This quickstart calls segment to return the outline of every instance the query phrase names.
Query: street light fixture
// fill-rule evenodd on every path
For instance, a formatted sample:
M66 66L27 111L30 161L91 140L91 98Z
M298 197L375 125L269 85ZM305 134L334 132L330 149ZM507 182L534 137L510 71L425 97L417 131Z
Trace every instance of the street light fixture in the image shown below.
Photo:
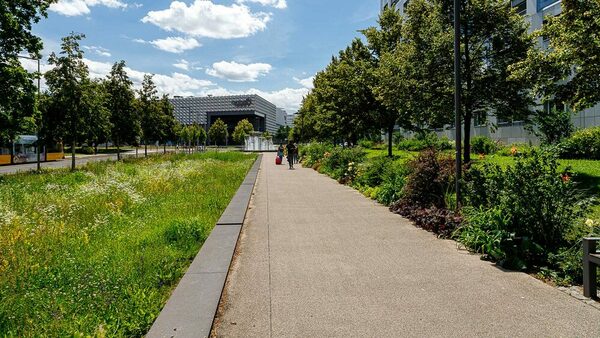
M41 57L34 57L22 55L17 55L18 59L19 58L27 59L37 61L37 103L39 104L40 97L41 93L41 76L40 67ZM40 138L39 134L40 130L40 126L38 126L36 132L37 142L36 146L37 160L37 171L41 171L41 159L40 152L41 154Z

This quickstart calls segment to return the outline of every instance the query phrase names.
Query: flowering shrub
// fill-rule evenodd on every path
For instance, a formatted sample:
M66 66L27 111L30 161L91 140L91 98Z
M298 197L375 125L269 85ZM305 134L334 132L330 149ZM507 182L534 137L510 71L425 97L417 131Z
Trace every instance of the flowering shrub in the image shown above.
M485 155L495 153L498 148L498 144L488 137L484 136L476 136L471 139L471 152L477 154L483 154Z
M299 147L299 156L301 160L306 167L313 167L317 164L321 162L324 158L329 156L330 152L333 147L330 145L322 143L310 143Z
M323 158L320 171L327 174L343 183L350 183L356 174L356 164L363 162L366 158L366 153L359 147L350 148L336 147L330 151L330 155Z

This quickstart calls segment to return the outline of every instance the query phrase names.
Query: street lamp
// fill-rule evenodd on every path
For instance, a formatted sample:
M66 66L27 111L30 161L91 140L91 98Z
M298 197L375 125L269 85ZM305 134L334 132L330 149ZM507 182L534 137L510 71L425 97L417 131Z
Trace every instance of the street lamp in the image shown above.
M17 55L18 58L22 58L37 61L37 102L39 105L41 87L40 82L41 82L41 78L40 65L41 57L33 57L21 55ZM37 171L41 171L41 158L40 156L41 150L39 133L40 131L40 126L38 126L37 129L36 133L37 141L36 147L37 159ZM41 119L40 122L41 124Z
M455 107L455 135L456 143L455 141L456 151L456 180L455 185L457 206L459 206L461 199L460 184L462 164L461 157L461 86L461 76L460 63L461 59L460 48L460 37L461 33L460 20L460 12L461 0L454 0L454 48L455 96L454 101Z

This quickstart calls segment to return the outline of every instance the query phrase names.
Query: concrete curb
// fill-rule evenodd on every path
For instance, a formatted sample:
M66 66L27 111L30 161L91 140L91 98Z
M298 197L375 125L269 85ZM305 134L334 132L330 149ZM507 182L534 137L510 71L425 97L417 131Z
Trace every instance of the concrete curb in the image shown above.
M247 175L245 179L190 266L152 326L146 337L150 338L177 337L209 337L229 269L258 173L262 159L261 153Z

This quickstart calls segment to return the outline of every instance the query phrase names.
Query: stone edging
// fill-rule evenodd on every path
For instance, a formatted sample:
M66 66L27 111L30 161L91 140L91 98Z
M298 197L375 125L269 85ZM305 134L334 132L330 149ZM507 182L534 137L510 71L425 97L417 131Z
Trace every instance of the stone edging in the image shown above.
M161 337L209 337L231 262L256 180L262 159L262 154L260 154L236 193L188 269L152 326L146 337L150 338Z

